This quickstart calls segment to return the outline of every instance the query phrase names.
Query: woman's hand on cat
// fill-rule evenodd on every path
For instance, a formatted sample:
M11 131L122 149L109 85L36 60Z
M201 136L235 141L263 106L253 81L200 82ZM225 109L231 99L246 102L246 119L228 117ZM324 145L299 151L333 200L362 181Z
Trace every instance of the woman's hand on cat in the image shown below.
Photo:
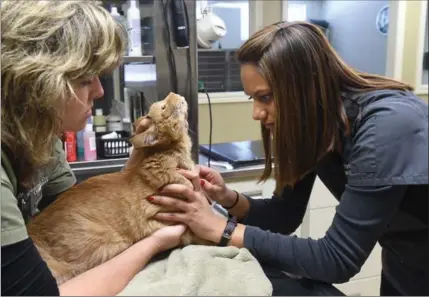
M235 192L226 187L224 180L219 172L211 168L204 166L198 166L198 168L201 186L203 190L207 195L211 199L223 206L229 206L233 204L236 196ZM181 173L186 177L191 180L195 178L190 171L181 170Z
M148 198L151 202L177 210L173 212L158 213L154 218L162 221L183 223L187 225L195 235L203 239L218 243L220 239L226 224L226 218L220 216L213 211L206 197L201 189L199 176L198 176L190 181L194 184L194 190L184 185L178 184L171 184L166 186L162 189L161 194L166 196L152 196ZM183 197L185 200L171 197Z
M184 224L179 224L177 225L167 226L160 229L151 234L149 238L153 240L158 249L158 253L175 247L179 245L181 236L183 235L187 228Z

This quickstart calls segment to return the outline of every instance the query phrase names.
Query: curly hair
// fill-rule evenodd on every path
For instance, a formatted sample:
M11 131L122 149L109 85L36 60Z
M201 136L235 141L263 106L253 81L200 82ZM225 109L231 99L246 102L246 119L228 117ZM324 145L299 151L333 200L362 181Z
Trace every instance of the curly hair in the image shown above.
M72 87L78 79L101 75L112 70L120 64L125 46L126 32L122 26L114 20L107 10L98 1L78 0L21 1L7 0L2 2L1 9L1 131L2 150L5 146L15 155L15 160L11 160L15 165L20 183L24 185L37 168L48 164L53 157L53 146L61 132L61 117L68 100L77 100Z

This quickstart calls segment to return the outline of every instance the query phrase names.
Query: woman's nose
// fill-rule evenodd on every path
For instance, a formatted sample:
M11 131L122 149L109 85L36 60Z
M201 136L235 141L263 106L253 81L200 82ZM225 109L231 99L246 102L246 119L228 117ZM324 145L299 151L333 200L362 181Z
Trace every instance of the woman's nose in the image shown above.
M259 121L264 120L266 118L267 114L265 110L256 102L254 101L252 116L253 119Z
M95 100L103 97L104 93L104 90L100 80L98 76L94 79L94 80L92 84L92 94L93 100Z

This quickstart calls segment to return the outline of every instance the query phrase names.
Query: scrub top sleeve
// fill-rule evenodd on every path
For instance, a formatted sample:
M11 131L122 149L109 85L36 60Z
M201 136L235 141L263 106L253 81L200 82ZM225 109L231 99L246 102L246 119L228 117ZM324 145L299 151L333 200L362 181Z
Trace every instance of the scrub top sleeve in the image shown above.
M372 186L428 184L428 119L427 106L424 102L420 104L407 102L407 98L392 98L386 103L382 100L369 106L362 114L362 118L355 127L356 131L352 139L353 148L351 152L348 176L348 184L352 186Z

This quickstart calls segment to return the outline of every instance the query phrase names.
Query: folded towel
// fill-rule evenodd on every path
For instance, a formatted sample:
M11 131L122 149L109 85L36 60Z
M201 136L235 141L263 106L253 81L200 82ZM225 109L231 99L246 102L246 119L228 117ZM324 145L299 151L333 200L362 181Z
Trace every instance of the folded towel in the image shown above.
M166 258L150 263L145 269L138 273L123 291L118 295L127 296L190 296L272 296L272 284L265 275L260 265L246 248L201 246L193 245L183 248L173 250Z

